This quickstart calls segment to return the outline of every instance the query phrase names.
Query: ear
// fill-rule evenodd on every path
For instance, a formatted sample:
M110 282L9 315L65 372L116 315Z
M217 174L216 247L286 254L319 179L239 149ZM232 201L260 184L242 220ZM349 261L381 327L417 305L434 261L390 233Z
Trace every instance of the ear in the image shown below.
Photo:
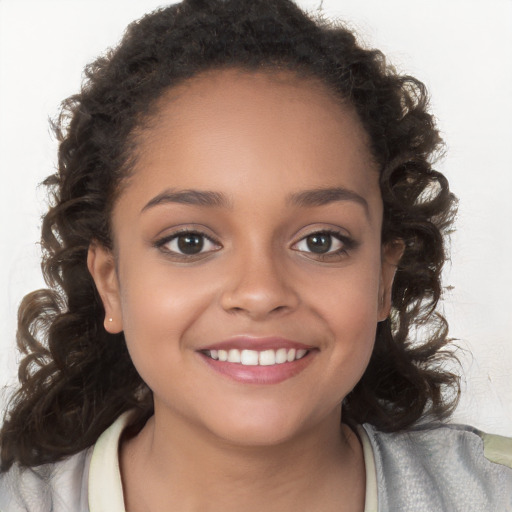
M382 254L381 273L379 289L378 322L383 321L387 319L390 313L391 307L391 295L394 278L398 264L403 254L405 247L404 241L399 239L388 242L382 246Z
M114 334L121 332L123 328L120 295L115 259L111 251L102 246L94 242L89 245L87 261L88 270L92 276L102 301L105 311L104 327L107 332Z

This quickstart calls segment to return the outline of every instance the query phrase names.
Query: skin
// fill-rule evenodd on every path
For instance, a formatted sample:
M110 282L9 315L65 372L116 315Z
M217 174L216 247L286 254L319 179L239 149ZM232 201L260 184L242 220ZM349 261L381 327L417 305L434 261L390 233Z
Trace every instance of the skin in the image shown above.
M377 323L389 315L391 285L401 250L399 243L381 247L382 205L377 169L369 151L367 137L353 109L332 96L322 84L286 73L251 73L227 69L201 75L168 92L159 101L157 114L139 136L136 169L113 208L114 252L92 243L88 263L106 309L105 328L110 332L124 331L129 352L139 373L154 393L155 413L138 435L124 441L119 450L127 511L213 511L364 510L365 473L361 447L354 433L345 424L340 428L341 402L362 376L371 355ZM238 336L279 336L313 347L303 372L276 384L240 383L211 369L199 351L207 345ZM227 204L200 205L153 199L166 193L193 189L221 194ZM205 233L203 252L188 258L176 254L178 239L168 240L179 228ZM290 199L304 191L340 187L352 193L320 205L295 203ZM326 256L311 251L307 236L328 230L341 233L330 239L333 248Z

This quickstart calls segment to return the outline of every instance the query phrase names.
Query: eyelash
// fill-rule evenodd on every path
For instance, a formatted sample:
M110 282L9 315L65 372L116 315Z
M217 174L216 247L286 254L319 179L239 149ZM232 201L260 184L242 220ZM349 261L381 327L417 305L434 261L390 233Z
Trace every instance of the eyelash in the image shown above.
M306 240L315 235L328 235L341 243L341 247L333 251L331 250L325 253L316 253L313 251L301 251L297 249L293 249L304 254L309 254L306 257L325 262L333 260L338 260L348 255L349 252L357 247L358 243L353 239L338 231L330 229L321 229L319 230L313 231L304 236L291 247L293 248L302 242L307 243Z
M222 247L220 243L213 238L200 231L192 229L184 229L166 236L158 240L154 244L154 246L161 251L174 257L185 260L195 259L199 259L212 252L215 252L219 249L209 250L204 252L202 246L200 252L194 254L187 254L167 248L166 245L178 240L180 237L184 235L201 237L203 241L203 246L205 240L216 246L220 249Z
M358 243L354 240L338 231L329 229L319 229L304 236L292 245L292 249L303 254L311 255L306 257L320 261L338 260L357 247ZM166 236L156 241L153 245L159 250L176 258L184 260L198 259L218 250L222 247L220 243L212 237L198 230L190 229L184 229ZM332 245L332 237L341 243L341 247L333 251L329 247L329 252L323 253L316 253L313 251L306 251L293 248L302 243L307 243L307 239L315 235L327 235L331 237L331 243ZM185 235L201 237L202 241L200 252L193 254L186 254L177 250L172 250L165 246L177 240ZM218 247L216 249L203 251L204 240Z

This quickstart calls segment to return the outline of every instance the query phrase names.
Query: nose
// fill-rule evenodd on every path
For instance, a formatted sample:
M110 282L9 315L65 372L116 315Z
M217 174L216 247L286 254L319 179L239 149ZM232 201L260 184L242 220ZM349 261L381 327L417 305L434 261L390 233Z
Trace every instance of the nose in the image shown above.
M284 315L296 309L300 301L296 289L292 286L290 277L285 264L269 251L268 255L261 252L253 252L245 257L241 255L231 266L229 273L230 277L221 297L221 306L226 312L244 314L255 320L265 319L269 316Z

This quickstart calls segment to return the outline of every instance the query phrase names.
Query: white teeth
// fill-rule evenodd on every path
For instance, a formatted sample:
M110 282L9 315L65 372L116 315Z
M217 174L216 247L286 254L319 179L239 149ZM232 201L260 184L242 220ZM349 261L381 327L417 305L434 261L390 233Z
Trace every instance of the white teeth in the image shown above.
M275 357L276 364L281 364L287 361L287 349L283 348L276 350L276 359Z
M241 362L241 358L240 351L237 349L230 349L228 353L228 356L227 361L231 363L239 363Z
M274 350L266 350L259 353L259 364L262 365L274 365L276 362L276 354Z
M258 365L263 366L271 366L277 364L282 364L286 362L292 362L302 358L309 352L305 349L292 349L281 348L276 350L270 349L261 351L251 350L241 350L236 349L222 350L210 350L205 354L213 359L225 362L254 366Z
M259 356L258 352L253 350L242 350L241 355L241 364L244 365L258 365L259 359L258 361Z
M298 349L295 357L296 359L300 359L306 355L307 351L308 350L302 349Z

